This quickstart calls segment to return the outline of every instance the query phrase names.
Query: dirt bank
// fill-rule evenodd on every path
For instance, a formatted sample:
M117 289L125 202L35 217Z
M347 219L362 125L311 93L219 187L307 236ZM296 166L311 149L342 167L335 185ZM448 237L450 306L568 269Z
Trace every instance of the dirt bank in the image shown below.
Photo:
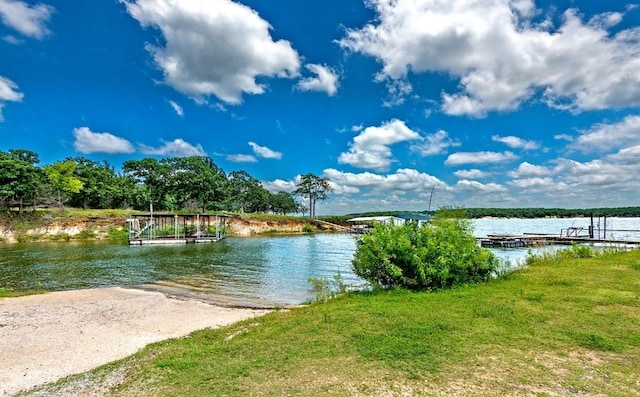
M161 293L121 288L108 288L59 292L15 298L0 299L0 384L0 396L10 396L20 391L73 374L83 372L132 354L148 344L165 339L183 336L199 329L219 327L245 319L264 314L269 311L220 307L197 301L172 299Z
M115 215L106 210L102 212L91 211L91 216L83 215L82 212L73 214L57 213L29 213L21 217L12 217L0 216L0 243L32 242L36 241L95 240L113 238L127 238L127 215L120 212ZM325 231L340 230L340 227L318 222L310 224L307 219L294 217L259 215L228 215L227 222L229 235L242 236L248 236L271 233L276 234L302 233L309 230L316 231Z

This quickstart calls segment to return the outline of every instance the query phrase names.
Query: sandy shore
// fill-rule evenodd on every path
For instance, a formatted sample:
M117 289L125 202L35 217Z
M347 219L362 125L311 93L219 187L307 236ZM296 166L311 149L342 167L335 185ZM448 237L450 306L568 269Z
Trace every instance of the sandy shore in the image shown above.
M220 327L241 320L264 314L268 310L225 308L197 301L172 299L161 293L131 289L109 288L59 292L16 298L0 299L0 396L10 396L20 391L73 374L84 372L106 363L131 355L149 343L186 335L199 329Z

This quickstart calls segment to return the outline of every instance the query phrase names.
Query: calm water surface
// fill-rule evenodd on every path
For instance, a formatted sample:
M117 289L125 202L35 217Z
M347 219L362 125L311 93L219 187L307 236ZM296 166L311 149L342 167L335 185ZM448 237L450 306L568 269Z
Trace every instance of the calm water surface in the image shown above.
M350 266L355 246L354 236L344 234L320 234L286 237L230 238L214 244L175 245L161 246L136 246L99 242L80 242L0 245L0 287L22 290L42 288L48 291L117 286L133 287L139 285L170 281L172 285L182 285L186 288L196 288L215 295L235 298L235 301L294 304L300 303L315 296L308 281L309 277L330 278L339 273L347 284L358 284L362 282L352 272Z
M590 218L580 217L582 218L555 218L521 219L514 218L504 219L478 219L473 221L475 227L474 236L479 237L485 237L490 234L501 234L522 235L526 233L551 234L560 234L570 227L583 227L586 233L591 222ZM640 242L640 218L606 218L606 224L604 218L594 217L594 237L600 239L634 241ZM523 263L529 251L528 247L515 249L491 249L497 256L508 261L513 265L517 265ZM567 248L562 246L552 246L551 247L535 248L531 249L532 253L563 248Z
M0 244L0 287L22 290L38 288L51 291L115 286L134 287L142 285L171 285L186 291L195 289L218 296L230 297L233 302L273 304L298 304L315 296L308 281L309 277L330 278L339 273L347 284L359 284L363 282L351 272L351 262L355 248L354 236L346 234L320 234L313 235L278 237L230 238L214 244L159 246L132 246L102 242L76 242L25 244ZM491 234L555 233L570 226L587 227L590 220L583 218L569 219L482 219L474 221L476 236L481 237ZM640 218L611 218L608 222L608 238L640 240L640 232L626 232L610 230L640 230ZM509 260L514 265L522 262L527 254L527 249L493 250L501 258Z

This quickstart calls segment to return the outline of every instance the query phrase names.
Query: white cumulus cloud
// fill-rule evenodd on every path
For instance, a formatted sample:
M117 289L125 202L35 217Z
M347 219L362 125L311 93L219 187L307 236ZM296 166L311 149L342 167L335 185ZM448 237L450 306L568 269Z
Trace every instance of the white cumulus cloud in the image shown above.
M545 177L552 174L553 170L545 166L535 165L528 162L523 162L518 166L517 170L509 172L508 175L513 178L522 178L541 177Z
M0 0L0 18L4 25L17 31L23 35L37 39L41 39L49 34L49 30L46 25L50 19L55 10L52 6L41 3L33 5L23 1L15 0Z
M269 191L273 193L283 192L292 193L296 188L296 183L293 181L285 181L281 179L277 179L273 181L262 182L263 187Z
M266 77L292 78L299 74L300 57L287 40L274 41L270 32L272 28L268 22L261 18L255 10L231 0L119 0L124 3L129 14L143 26L157 28L162 32L164 45L146 45L156 63L163 72L166 84L198 101L202 102L212 95L229 104L241 104L243 94L262 94L266 87L256 79Z
M6 102L19 102L23 99L24 95L18 90L18 86L12 81L0 75L0 122L4 121L4 119L2 111Z
M496 152L483 151L479 152L459 152L449 155L444 165L453 166L468 164L477 164L498 163L516 160L519 157L509 151L503 152Z
M106 132L93 132L87 127L81 127L73 130L73 134L75 138L74 145L75 150L81 153L89 154L92 153L107 153L111 154L122 153L132 153L136 151L133 146L129 141L125 139Z
M428 192L435 186L443 187L447 185L436 177L413 169L400 169L392 174L382 175L370 172L354 173L340 171L332 168L324 170L323 175L342 192L353 193L358 193L364 190L372 190L380 192L384 192L388 196L392 191L396 194L407 192Z
M350 145L349 151L341 154L338 159L339 164L349 164L355 167L359 168L379 170L384 170L388 169L392 161L392 154L390 146L402 142L416 140L421 138L419 134L407 127L403 121L395 119L385 123L378 127L371 126L364 129L360 134L355 137Z
M427 135L422 143L417 145L412 146L412 150L416 151L423 156L431 156L446 153L448 148L453 147L460 146L460 144L457 140L450 138L447 132L443 130L440 130L435 133Z
M338 42L342 48L374 57L381 65L376 81L407 81L413 73L447 73L458 80L458 89L442 93L441 109L448 114L481 117L492 111L507 111L516 109L529 100L539 98L549 106L576 112L601 109L640 106L640 53L637 27L618 28L628 12L606 12L584 21L578 9L559 10L563 14L555 15L556 9L549 10L549 17L541 21L539 17L546 11L536 9L534 0L368 0L367 4L375 11L377 17L361 28L347 30L346 35Z
M206 156L206 153L200 144L196 145L193 145L181 139L176 139L170 142L163 141L163 145L159 147L155 147L139 144L140 150L143 154L148 155L168 156L179 157L202 156Z
M493 175L489 173L478 169L470 169L468 170L461 170L454 172L454 175L459 178L463 179L467 179L471 180L487 178Z
M482 183L477 181L465 180L459 180L456 184L452 189L457 192L472 193L494 193L505 192L508 190L503 186L496 183Z
M640 115L629 115L622 120L616 123L602 123L596 124L587 130L581 131L581 135L572 142L571 147L574 147L583 152L604 152L629 146L640 145Z
M333 69L325 65L311 64L304 65L311 73L315 74L315 77L309 77L301 79L297 84L297 88L303 91L313 91L324 92L333 97L337 92L339 85L339 76Z
M225 158L229 161L237 163L253 163L257 162L257 160L254 156L250 155L242 154L233 154L225 156L227 157Z
M493 141L502 143L508 146L513 149L533 150L541 148L537 142L527 140L514 136L505 136L493 135L492 138Z
M261 146L253 142L252 142L247 143L251 146L255 154L259 157L269 159L281 159L282 157L282 153L273 150L267 147L263 146Z

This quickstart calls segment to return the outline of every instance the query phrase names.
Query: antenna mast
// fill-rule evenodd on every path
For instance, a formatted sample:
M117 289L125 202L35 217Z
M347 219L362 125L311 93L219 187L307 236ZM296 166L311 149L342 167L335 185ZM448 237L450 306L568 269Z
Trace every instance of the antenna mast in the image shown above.
M430 195L429 203L427 212L430 212L431 202L432 204L432 199L435 187L435 184L432 188Z

